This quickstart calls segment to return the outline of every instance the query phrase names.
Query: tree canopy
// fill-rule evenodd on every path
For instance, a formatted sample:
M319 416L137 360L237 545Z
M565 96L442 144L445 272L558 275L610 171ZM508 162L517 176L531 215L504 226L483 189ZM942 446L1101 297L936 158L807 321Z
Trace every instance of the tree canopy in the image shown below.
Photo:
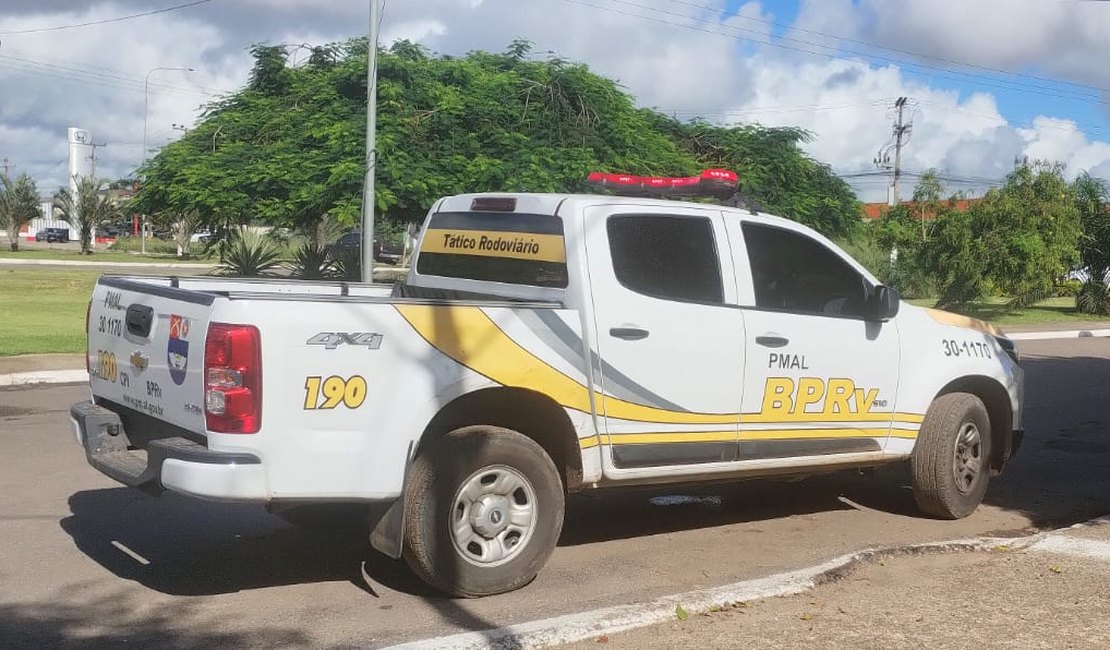
M419 220L437 198L455 193L481 191L585 192L587 174L593 170L659 175L689 175L708 167L725 167L739 172L744 190L766 210L808 224L831 236L846 234L858 221L858 204L849 186L799 148L810 135L795 128L724 127L698 121L685 123L641 107L613 81L592 73L587 66L557 58L533 59L530 42L516 41L503 53L473 52L462 57L434 55L411 42L400 42L379 56L376 209L389 220ZM208 106L195 128L159 152L140 172L142 184L135 207L148 213L197 211L207 224L223 228L250 221L309 230L326 215L343 224L356 224L360 209L364 162L367 47L363 39L312 48L296 65L285 48L259 44L251 50L256 62L247 87Z
M992 189L962 212L954 207L956 196L947 201L939 200L944 190L932 173L925 175L931 182L919 187L914 197L934 219L926 226L925 213L915 214L905 205L896 206L874 226L873 236L882 246L897 250L897 260L891 267L880 270L880 275L910 295L938 297L940 307L962 307L989 295L1008 296L1014 306L1024 306L1051 295L1058 282L1079 264L1084 224L1081 220L1083 188L1096 195L1084 199L1094 214L1105 214L1098 198L1098 186L1081 178L1070 185L1064 178L1062 165L1041 162L1016 168L1000 188ZM1098 265L1103 259L1094 242L1090 242L1088 266Z

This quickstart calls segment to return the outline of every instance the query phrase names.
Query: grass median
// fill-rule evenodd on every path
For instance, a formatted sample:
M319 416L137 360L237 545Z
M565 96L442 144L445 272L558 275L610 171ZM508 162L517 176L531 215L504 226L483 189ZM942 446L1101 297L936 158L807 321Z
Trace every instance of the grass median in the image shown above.
M990 298L976 303L960 311L966 315L995 323L1001 326L1014 325L1047 324L1106 320L1106 317L1080 313L1075 309L1075 297L1059 297L1045 300L1028 307L1017 309L1009 309L1008 300L1003 298ZM907 302L924 307L934 307L936 299L914 299Z
M148 263L175 263L211 265L215 262L209 260L198 260L194 259L182 260L173 255L161 254L149 254L145 255L123 251L96 250L92 255L82 255L78 250L60 249L28 249L15 252L7 250L0 251L0 260L15 259L21 260L95 262Z
M70 353L83 352L85 348L85 325L86 307L99 272L94 270L60 270L35 267L0 267L0 356L43 353Z

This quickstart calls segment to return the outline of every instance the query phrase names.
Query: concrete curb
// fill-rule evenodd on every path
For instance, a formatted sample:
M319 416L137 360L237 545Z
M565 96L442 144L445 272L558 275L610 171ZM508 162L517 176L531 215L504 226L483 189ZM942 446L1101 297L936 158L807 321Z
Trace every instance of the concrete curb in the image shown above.
M213 265L194 263L124 262L80 261L38 259L32 260L0 258L0 266L8 265L17 266L62 266L85 267L104 267L127 268L131 267L142 268L172 268L205 269L215 268Z
M0 387L24 386L42 384L84 383L88 382L89 376L85 368L79 369L39 371L15 373L0 375Z
M950 553L975 551L1006 552L1030 548L1074 529L1110 523L1110 517L1102 517L1067 528L1020 538L1000 538L984 537L869 549L844 555L811 567L709 589L698 590L664 597L648 602L617 606L523 623L479 632L469 632L427 639L391 646L388 650L471 650L483 648L523 649L548 647L581 641L640 628L674 619L680 606L690 616L718 610L737 603L802 593L822 584L842 579L863 563L896 556Z
M1082 329L1080 330L1065 330L1030 332L1020 332L1008 333L1007 337L1015 341L1032 340L1064 339L1073 338L1104 337L1110 337L1110 329Z

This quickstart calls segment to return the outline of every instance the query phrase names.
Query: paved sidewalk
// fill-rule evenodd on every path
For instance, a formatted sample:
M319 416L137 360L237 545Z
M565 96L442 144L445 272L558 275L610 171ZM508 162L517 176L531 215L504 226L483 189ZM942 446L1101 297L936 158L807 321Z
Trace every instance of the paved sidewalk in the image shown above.
M689 617L621 634L598 636L570 648L846 648L1110 648L1110 588L1110 525L1098 522L1049 534L1019 550L1020 542L982 552L908 555L871 562L804 593L730 605L712 613L689 613Z

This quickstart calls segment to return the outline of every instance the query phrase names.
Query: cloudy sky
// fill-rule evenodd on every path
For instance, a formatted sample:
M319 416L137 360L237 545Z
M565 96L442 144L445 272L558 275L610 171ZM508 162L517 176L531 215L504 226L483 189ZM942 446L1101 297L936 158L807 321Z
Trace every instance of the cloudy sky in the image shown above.
M1006 174L1018 157L1064 161L1071 176L1083 169L1110 180L1110 38L1110 2L1089 0L678 0L386 0L382 40L413 39L440 53L458 54L477 49L500 51L515 37L534 41L537 52L555 52L620 81L641 103L682 118L702 117L717 122L802 126L816 134L808 152L848 177L866 201L885 199L887 179L875 175L874 157L890 138L894 99L908 96L914 133L904 151L904 167L911 174L933 166L945 173L950 188L977 191ZM365 34L369 0L4 0L0 23L0 155L49 190L66 181L66 126L87 128L96 144L99 176L123 177L142 160L145 116L150 150L166 144L196 120L200 105L244 84L251 62L247 49L252 43L317 44ZM124 21L112 19L184 5L193 5Z

